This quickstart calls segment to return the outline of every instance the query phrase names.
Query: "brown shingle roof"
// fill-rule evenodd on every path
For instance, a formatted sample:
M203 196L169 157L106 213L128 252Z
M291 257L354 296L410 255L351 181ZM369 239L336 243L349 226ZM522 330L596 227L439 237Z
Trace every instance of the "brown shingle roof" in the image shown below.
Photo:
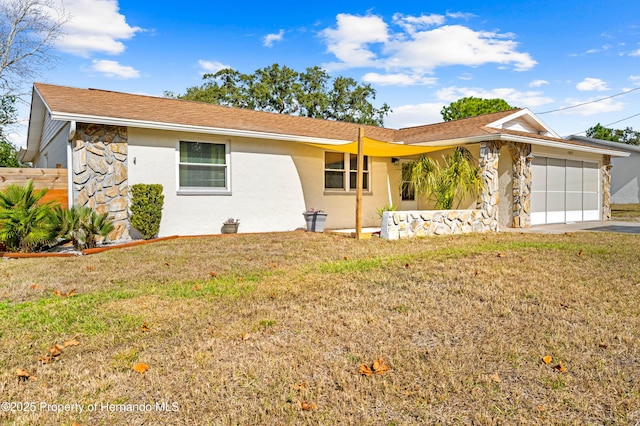
M458 120L400 129L400 130L318 119L229 107L189 101L93 89L83 89L39 83L35 83L35 87L53 113L98 117L156 123L249 131L306 137L345 140L357 140L359 127L364 127L365 135L370 138L388 142L403 142L409 144L443 141L495 134L524 136L528 138L559 142L581 146L589 146L588 144L524 132L486 127L486 125L520 111L520 109L499 112Z
M493 133L500 133L500 130L484 127L488 124L520 111L520 109L513 109L489 114L451 121L408 128L400 129L397 139L409 144L416 143L456 139L477 136L481 136Z
M81 89L40 83L36 83L35 87L51 110L54 112L161 123L252 131L289 135L345 140L355 140L358 136L358 129L361 125L356 124L256 111L188 101L92 89ZM371 138L386 141L392 141L396 130L364 125L366 135Z

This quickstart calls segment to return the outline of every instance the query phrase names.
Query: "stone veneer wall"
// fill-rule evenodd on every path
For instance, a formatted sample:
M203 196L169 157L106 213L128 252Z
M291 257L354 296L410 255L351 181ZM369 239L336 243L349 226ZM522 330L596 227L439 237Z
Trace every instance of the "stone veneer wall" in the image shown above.
M128 138L127 127L78 123L72 145L73 199L75 205L81 205L90 207L100 214L108 212L114 223L114 229L109 235L110 240L128 239L128 173L127 168Z
M493 222L489 225L491 231L498 231L498 224L499 183L499 177L498 166L499 154L501 143L496 141L480 143L480 148L479 165L484 182L484 187L479 199L478 208L486 213Z
M511 154L513 167L512 168L512 197L513 201L512 216L512 228L527 228L531 227L531 216L530 209L532 181L532 173L531 160L526 158L531 154L531 144L509 143L509 151Z
M433 211L407 211L383 212L380 238L392 240L438 235L463 234L474 232L489 232L495 230L495 221L486 210L437 210Z
M602 206L602 220L611 220L611 171L612 167L611 160L611 156L607 155L603 155L603 163L601 172L602 178L603 208Z

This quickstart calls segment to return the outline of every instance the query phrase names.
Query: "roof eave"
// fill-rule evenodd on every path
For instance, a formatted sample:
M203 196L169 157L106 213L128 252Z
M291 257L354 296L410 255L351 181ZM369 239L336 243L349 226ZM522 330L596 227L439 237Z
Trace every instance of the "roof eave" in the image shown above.
M526 115L530 120L534 122L542 129L552 137L556 138L561 139L561 136L552 129L527 108L524 108L512 114L490 123L485 126L498 129L502 128L503 124L516 118Z
M441 140L434 142L429 142L413 143L410 145L427 146L455 146L467 144L494 141L505 141L522 143L543 146L568 149L578 151L605 155L609 155L617 157L628 157L630 153L608 148L602 148L573 144L575 143L564 143L560 141L553 141L529 137L496 133L498 134L491 134L460 138Z
M85 115L72 113L56 112L51 112L52 119L56 120L81 122L141 128L159 130L199 133L212 133L217 135L288 141L297 142L337 145L354 141L348 140L329 138L323 138L255 131L213 127L149 121L99 116Z
M34 161L33 160L39 148L43 130L45 114L49 111L48 105L47 105L42 96L34 85L33 87L29 121L28 130L27 129L26 149L21 149L19 153L19 161L23 163Z

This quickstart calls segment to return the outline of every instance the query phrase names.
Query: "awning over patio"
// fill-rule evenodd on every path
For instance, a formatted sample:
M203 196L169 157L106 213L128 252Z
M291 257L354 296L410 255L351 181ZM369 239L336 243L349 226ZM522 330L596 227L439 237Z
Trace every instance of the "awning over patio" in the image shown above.
M364 137L364 155L374 157L399 157L416 155L443 150L450 148L449 146L421 146L392 143L380 141L366 137ZM331 145L333 144L323 144L307 143L310 145L326 150L342 152L354 154L358 154L358 140L350 143Z

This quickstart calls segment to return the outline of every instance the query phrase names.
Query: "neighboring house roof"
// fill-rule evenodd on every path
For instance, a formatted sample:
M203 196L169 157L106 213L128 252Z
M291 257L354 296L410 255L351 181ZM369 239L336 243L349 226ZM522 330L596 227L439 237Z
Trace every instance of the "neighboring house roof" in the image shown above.
M363 127L366 137L384 142L441 146L448 146L490 140L505 140L551 146L574 147L579 150L616 155L621 153L610 147L596 146L562 139L527 109L515 109L458 120L396 130L387 128L257 111L189 101L92 89L83 89L39 83L35 83L33 92L27 149L22 155L23 161L30 161L38 150L46 111L50 114L52 120L71 121L149 128L288 140L299 142L338 145L357 139L359 127Z
M584 136L574 135L570 135L565 139L581 142L590 145L600 146L628 152L631 153L640 153L640 146L627 144L618 142L607 141L588 137Z

